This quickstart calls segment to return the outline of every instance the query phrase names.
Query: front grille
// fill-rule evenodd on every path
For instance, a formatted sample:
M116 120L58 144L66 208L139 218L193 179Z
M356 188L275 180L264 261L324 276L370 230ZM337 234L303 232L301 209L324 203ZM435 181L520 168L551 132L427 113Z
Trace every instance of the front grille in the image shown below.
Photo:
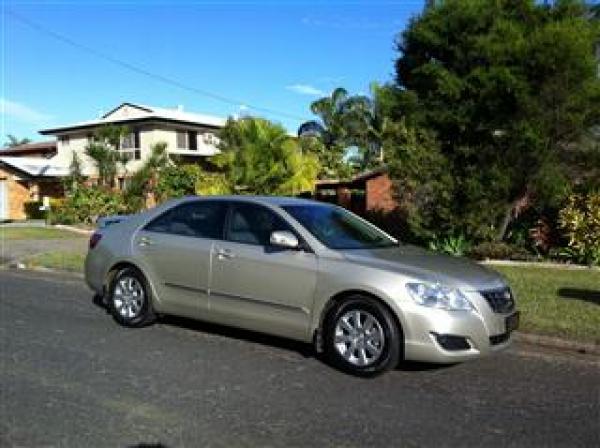
M515 303L513 295L509 287L498 289L480 291L480 293L486 300L492 309L496 313L508 313L513 311L515 307Z
M497 345L506 342L510 337L510 333L506 332L498 335L490 336L489 338L491 346L492 345Z

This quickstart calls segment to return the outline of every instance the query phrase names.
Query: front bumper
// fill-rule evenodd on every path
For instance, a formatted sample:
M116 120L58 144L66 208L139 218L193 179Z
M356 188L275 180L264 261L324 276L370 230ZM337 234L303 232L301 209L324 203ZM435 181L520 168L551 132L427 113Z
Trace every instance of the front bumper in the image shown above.
M407 304L403 309L405 320L405 359L417 361L441 363L452 363L466 361L495 353L508 347L512 343L511 332L514 328L507 328L507 317L518 312L514 311L507 313L497 313L492 310L484 298L476 291L465 293L476 309L469 312L440 310L421 306L414 303Z

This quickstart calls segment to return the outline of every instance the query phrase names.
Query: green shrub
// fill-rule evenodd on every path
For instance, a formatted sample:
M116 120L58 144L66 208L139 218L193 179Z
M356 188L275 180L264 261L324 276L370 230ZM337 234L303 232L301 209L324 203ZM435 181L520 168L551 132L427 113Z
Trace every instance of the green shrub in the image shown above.
M43 206L43 201L29 201L24 204L25 212L28 219L46 219L47 215L47 211L39 208Z
M468 251L468 255L473 258L480 260L490 259L505 260L530 260L534 257L524 248L512 245L502 242L484 242L477 245Z
M52 223L71 224L83 223L86 224L94 224L98 217L124 213L128 210L123 200L123 196L118 192L96 186L80 186L62 201L51 204L50 220Z
M456 236L449 236L444 238L438 237L429 242L429 249L434 251L456 256L463 256L471 249L472 243L464 237L465 236L461 234Z
M600 193L596 192L585 195L573 195L569 197L567 204L559 213L559 225L569 240L568 247L559 252L559 255L579 263L594 265L600 265Z

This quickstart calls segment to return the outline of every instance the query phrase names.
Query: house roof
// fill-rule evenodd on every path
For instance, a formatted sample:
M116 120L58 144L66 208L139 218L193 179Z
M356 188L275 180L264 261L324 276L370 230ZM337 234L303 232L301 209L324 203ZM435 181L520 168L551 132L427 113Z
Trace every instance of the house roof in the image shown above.
M69 168L52 163L51 159L47 159L35 157L20 157L0 156L0 164L4 164L21 172L33 177L63 177L69 175Z
M37 153L56 152L57 146L55 141L45 141L43 142L33 142L29 143L0 149L0 156L4 156L21 155L34 153L39 154Z
M181 108L172 109L129 103L123 103L97 119L80 122L55 128L41 130L39 134L46 135L52 135L75 130L97 127L102 125L113 124L124 125L150 121L163 121L181 124L188 124L206 126L213 128L219 128L225 125L227 119L219 117L195 113L186 112ZM130 116L118 115L117 112L124 108L130 108L135 112Z

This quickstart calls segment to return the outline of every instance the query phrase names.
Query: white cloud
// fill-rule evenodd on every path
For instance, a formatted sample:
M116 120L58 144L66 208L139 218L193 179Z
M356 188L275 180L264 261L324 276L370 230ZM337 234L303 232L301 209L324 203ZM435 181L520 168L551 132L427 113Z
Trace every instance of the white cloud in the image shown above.
M324 96L325 92L313 86L305 84L294 84L292 85L286 86L286 89L302 95L319 96Z
M0 98L0 115L19 121L30 124L44 124L54 119L51 115L38 111L24 104L3 98Z

